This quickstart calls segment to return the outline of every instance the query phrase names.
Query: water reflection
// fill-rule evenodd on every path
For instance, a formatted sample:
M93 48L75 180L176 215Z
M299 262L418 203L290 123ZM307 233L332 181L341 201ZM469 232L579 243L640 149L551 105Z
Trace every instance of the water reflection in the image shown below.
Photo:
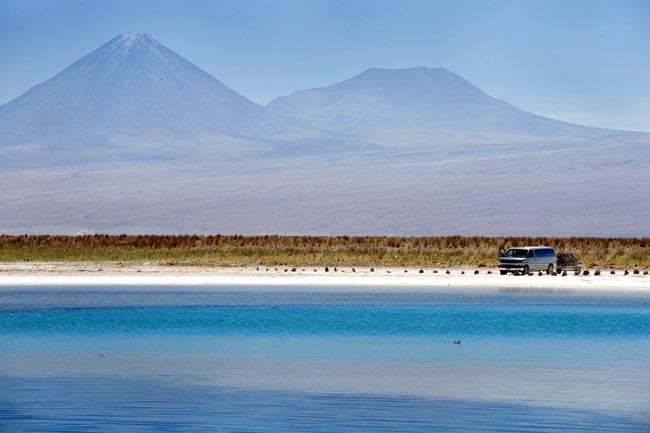
M11 432L195 431L218 432L438 432L554 432L560 430L580 432L650 432L650 296L638 294L572 292L565 290L524 290L514 289L433 291L424 293L330 291L311 288L274 291L264 288L238 289L164 288L140 290L131 287L85 288L5 288L0 291L0 426Z
M576 410L542 407L531 404L508 404L477 400L437 400L405 396L267 391L185 385L180 387L172 383L145 379L133 380L99 377L85 378L62 377L54 379L1 378L3 389L0 395L0 420L7 430L16 433L45 431L50 432L122 432L152 431L215 432L351 432L501 432L555 432L560 431L593 433L612 432L621 433L650 431L650 423L646 420L587 410Z

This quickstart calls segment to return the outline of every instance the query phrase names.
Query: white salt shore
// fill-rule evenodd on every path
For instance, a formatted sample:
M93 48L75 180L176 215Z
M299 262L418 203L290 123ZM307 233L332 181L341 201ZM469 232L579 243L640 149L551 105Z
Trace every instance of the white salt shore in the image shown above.
M601 270L601 275L594 275L593 269L588 276L575 275L570 271L567 276L537 275L527 276L501 275L495 268L421 268L398 268L356 268L346 267L330 268L328 273L323 267L299 267L294 269L290 266L267 267L203 267L163 266L155 264L144 264L123 266L115 263L51 263L0 263L0 287L23 286L110 286L117 285L162 286L265 286L277 288L281 286L322 286L334 290L365 289L394 291L407 288L420 291L429 288L452 287L493 288L554 289L640 291L650 292L650 275L635 274L624 275L624 270L616 270L613 276L609 270Z

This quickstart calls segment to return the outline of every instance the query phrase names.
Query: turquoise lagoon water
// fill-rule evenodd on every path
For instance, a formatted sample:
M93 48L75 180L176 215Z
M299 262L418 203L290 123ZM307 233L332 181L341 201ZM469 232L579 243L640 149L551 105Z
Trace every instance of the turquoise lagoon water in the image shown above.
M420 291L400 289L358 293L355 289L239 287L83 288L68 287L50 288L0 288L0 426L11 432L195 431L216 432L557 432L650 432L650 296L552 291L545 292L456 289Z

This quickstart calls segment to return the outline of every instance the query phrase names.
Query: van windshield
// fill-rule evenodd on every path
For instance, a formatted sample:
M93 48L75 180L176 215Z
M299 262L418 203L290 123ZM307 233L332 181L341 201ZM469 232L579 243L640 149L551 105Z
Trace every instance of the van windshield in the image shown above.
M522 258L526 258L528 255L528 251L524 249L518 249L514 248L516 249L510 249L506 252L506 256L509 257Z

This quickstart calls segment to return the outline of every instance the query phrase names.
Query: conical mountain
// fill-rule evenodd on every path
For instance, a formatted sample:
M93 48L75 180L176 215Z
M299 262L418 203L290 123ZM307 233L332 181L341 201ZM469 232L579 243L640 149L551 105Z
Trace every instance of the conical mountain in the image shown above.
M38 159L35 149L46 159L61 159L83 161L107 158L174 158L180 155L215 153L234 155L262 154L276 148L279 143L291 143L297 137L317 137L321 132L312 131L296 122L274 114L229 88L212 76L161 44L148 34L126 33L115 38L79 60L49 80L31 89L16 99L0 107L0 150L17 160Z
M310 122L324 128L357 135L387 144L406 144L415 141L426 141L458 138L491 141L503 139L516 140L545 137L588 137L606 134L612 132L562 122L525 112L506 102L490 96L465 79L445 69L418 67L407 69L385 69L371 68L354 77L327 87L298 91L288 96L275 99L267 107L274 112Z

